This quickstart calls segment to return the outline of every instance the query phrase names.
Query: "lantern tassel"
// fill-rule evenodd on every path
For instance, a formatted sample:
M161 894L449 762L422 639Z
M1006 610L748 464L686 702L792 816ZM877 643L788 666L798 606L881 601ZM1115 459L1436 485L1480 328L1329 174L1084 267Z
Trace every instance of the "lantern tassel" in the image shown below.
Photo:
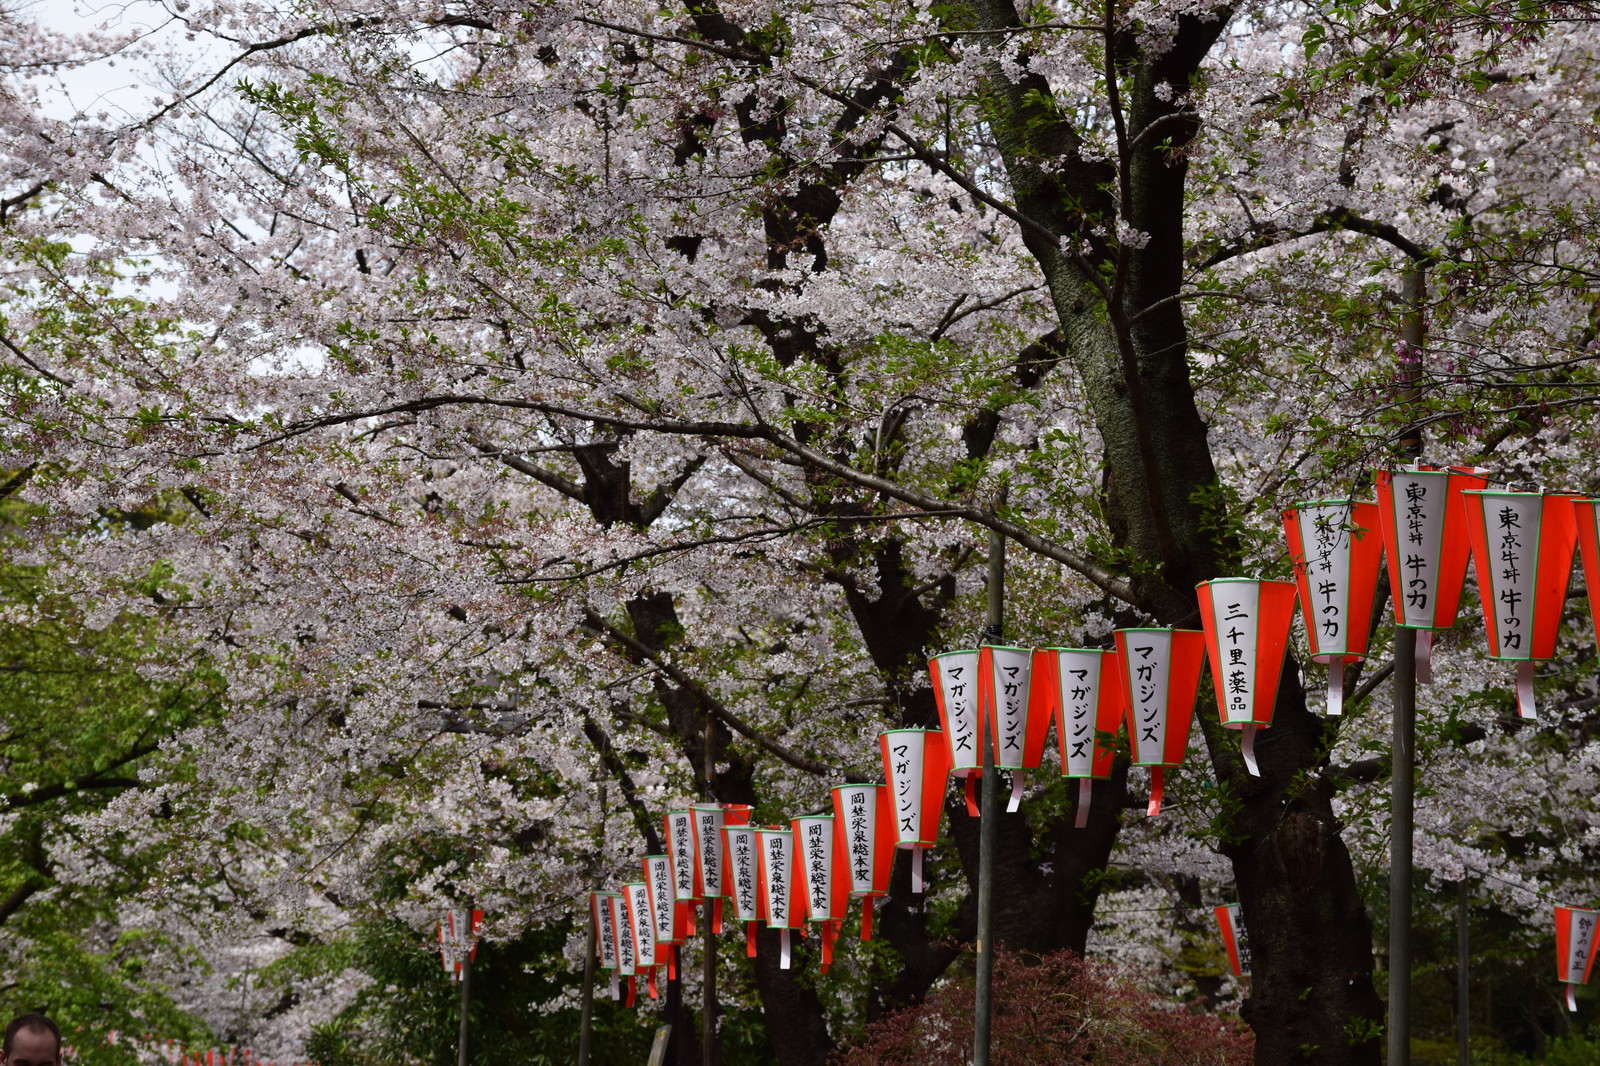
M1516 678L1516 691L1519 716L1524 719L1531 720L1538 718L1533 688L1535 664L1531 659L1518 663Z
M785 928L780 931L780 957L779 964L781 969L785 970L790 969L792 956L791 930Z
M677 980L677 945L668 945L668 980L671 981Z
M923 860L923 848L913 846L911 860L911 871L912 893L921 895L924 891Z
M1575 984L1568 983L1566 989L1566 1000L1568 1012L1576 1012L1577 1008L1575 997Z
M968 817L978 818L980 813L976 797L976 785L979 775L975 770L964 777L963 791Z
M1150 796L1147 811L1147 816L1152 817L1159 815L1161 807L1164 789L1164 772L1163 767L1152 767L1152 776Z
M864 941L870 941L872 934L874 902L872 897L862 897L862 917L859 940Z
M696 935L695 906L691 903L685 904L686 920L686 936L691 938Z
M831 966L834 946L837 940L840 929L840 923L836 921L828 921L823 923L821 932L822 938L822 955L821 972L825 974Z
M636 1002L636 978L631 975L627 979L627 991L624 1006L629 1007L634 1007Z
M1418 683L1429 684L1433 682L1431 667L1431 652L1433 644L1433 631L1429 629L1421 629L1416 632L1415 653L1415 676Z
M1089 809L1092 796L1092 778L1080 778L1076 816L1074 826L1080 829L1087 826Z
M1341 657L1329 665L1326 710L1326 714L1330 716L1342 716L1342 712L1344 688L1344 663Z
M719 896L712 901L711 912L712 930L713 934L721 934L723 925L722 916L722 909L723 899Z
M1242 731L1241 752L1248 772L1253 776L1261 777L1254 751L1254 744L1258 726L1253 722L1244 724Z
M616 1000L620 998L619 979L617 972L614 970L610 972L609 990L611 999Z
M757 957L757 928L755 922L746 922L745 927L746 935L747 957L752 958Z
M659 998L658 993L658 989L657 974L659 967L652 967L647 971L648 975L647 980L647 991L650 999L654 1000Z
M1007 808L1007 813L1014 813L1018 811L1026 784L1026 770L1022 768L1013 768L1012 773L1012 784L1009 802Z

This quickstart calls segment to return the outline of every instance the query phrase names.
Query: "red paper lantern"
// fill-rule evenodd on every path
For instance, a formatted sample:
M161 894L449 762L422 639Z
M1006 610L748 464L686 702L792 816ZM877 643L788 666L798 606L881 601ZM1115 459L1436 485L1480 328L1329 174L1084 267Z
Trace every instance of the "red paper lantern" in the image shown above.
M1242 578L1222 578L1200 583L1197 588L1201 617L1221 720L1225 728L1241 730L1243 759L1250 774L1260 776L1253 749L1255 733L1271 724L1294 614L1296 591L1293 582Z
M1576 1011L1575 987L1588 981L1595 957L1597 922L1600 922L1600 911L1566 907L1559 905L1554 907L1556 928L1558 979L1567 985L1566 998L1569 1011Z
M1150 817L1158 814L1164 794L1164 770L1180 765L1185 756L1201 672L1206 654L1204 633L1197 630L1154 628L1114 630L1120 680L1128 713L1129 733L1134 765L1151 766L1152 788L1147 812Z
M977 775L981 769L979 698L979 653L975 650L944 652L929 660L929 669L949 756L950 771L958 780ZM969 795L969 812L976 816L976 808Z
M653 920L655 940L658 946L658 962L667 965L669 980L676 978L676 946L684 942L685 934L682 911L675 903L672 860L669 855L647 855L642 862L647 891L648 903Z
M660 961L657 956L654 916L649 904L647 883L643 882L630 882L623 885L624 901L628 924L634 944L636 960L636 969L647 973L647 988L650 999L658 998L656 969Z
M780 932L780 969L790 969L792 956L792 931L802 928L804 902L801 878L797 876L794 868L796 859L793 827L762 827L757 829L759 874L761 889L759 900L761 921Z
M1597 500L1582 498L1574 500L1574 507L1578 550L1583 563L1591 615L1597 643L1600 647L1600 586L1600 523L1597 519Z
M1036 700L1032 694L1032 669L1035 658L1034 649L996 646L985 646L979 649L980 714L995 745L994 760L997 767L1011 771L1012 788L1007 810L1013 813L1019 808L1028 770L1039 768L1050 723L1048 693Z
M832 954L845 914L849 898L848 883L836 876L834 815L809 815L795 818L792 822L807 920L820 926L822 942L822 972L826 972L832 961Z
M633 1006L636 998L637 955L631 924L628 917L624 893L610 893L609 903L612 914L612 924L615 932L617 964L616 975L627 979L625 1006Z
M1577 534L1573 495L1471 490L1462 494L1486 624L1491 658L1518 662L1516 689L1520 717L1531 719L1537 717L1533 691L1534 661L1553 658L1572 565Z
M695 906L704 896L694 836L694 814L688 810L668 811L664 818L664 841L672 865L675 907L678 913L676 923L686 938L695 935Z
M873 899L887 894L895 847L894 815L888 787L880 784L853 784L833 787L835 877L848 887L850 895L862 900L861 940L871 940Z
M1425 464L1375 472L1380 524L1389 573L1396 625L1418 630L1416 646L1417 681L1431 683L1431 631L1452 628L1456 620L1469 551L1461 492L1486 488L1487 482L1474 468L1456 467L1443 470Z
M709 904L712 933L720 933L722 929L725 854L722 830L725 824L748 824L751 806L741 804L699 803L691 805L694 843L698 862L698 877L704 899Z
M617 971L619 963L619 942L615 912L612 905L616 893L606 892L590 892L592 922L596 938L598 966L611 973L611 995L613 999L618 998Z
M755 828L746 823L725 825L723 831L723 840L726 859L723 872L723 895L732 902L735 919L745 924L748 957L755 957L757 945L757 922L760 916L758 901L759 866L757 853L758 843Z
M1252 962L1246 934L1240 915L1240 904L1234 903L1215 906L1214 911L1229 959L1232 972L1237 977L1242 978L1250 976Z
M896 847L912 851L912 892L923 892L923 852L936 841L943 796L949 773L949 750L938 730L900 729L880 733L880 748L893 809Z
M1086 826L1094 779L1107 779L1112 771L1116 730L1124 713L1124 692L1119 678L1116 652L1097 649L1047 648L1035 653L1032 692L1041 704L1038 715L1046 720L1054 717L1063 776L1080 780L1075 825L1079 828Z
M1366 658L1383 545L1376 503L1341 500L1302 501L1282 515L1299 592L1311 660L1328 665L1327 714L1341 715L1345 665Z
M483 918L482 910L474 909L469 913L463 910L448 910L439 925L439 938L444 968L456 980L460 979L463 960L475 958L476 945Z

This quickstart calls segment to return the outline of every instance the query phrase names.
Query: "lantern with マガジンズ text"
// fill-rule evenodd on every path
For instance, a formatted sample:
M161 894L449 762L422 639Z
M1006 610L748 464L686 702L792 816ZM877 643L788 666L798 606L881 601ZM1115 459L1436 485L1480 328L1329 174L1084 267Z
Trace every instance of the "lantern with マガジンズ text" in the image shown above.
M1342 714L1345 665L1363 660L1367 655L1382 549L1377 503L1340 500L1303 501L1283 513L1285 532L1297 582L1311 660L1329 666L1326 707L1328 715Z
M923 852L935 843L943 797L949 774L948 749L939 730L899 729L880 733L880 749L894 817L896 848L911 850L911 870L912 892L923 892Z
M763 923L780 933L780 969L787 969L791 967L793 931L803 929L804 906L802 878L795 871L796 853L793 826L761 827L757 829L758 851L758 868L761 888L758 902Z
M1254 750L1255 733L1271 724L1293 620L1297 592L1293 582L1242 578L1221 578L1199 583L1197 590L1201 617L1222 725L1242 731L1241 751L1249 774L1260 777Z
M978 813L972 785L981 772L982 760L980 745L983 727L979 712L979 653L976 649L940 653L929 660L929 671L942 725L942 734L948 748L948 759L951 775L962 781L969 815L975 817Z
M1577 534L1574 496L1531 492L1467 491L1462 496L1485 618L1490 658L1518 662L1515 686L1519 715L1528 720L1536 717L1533 683L1535 661L1553 658L1572 567Z
M1115 734L1124 713L1124 697L1116 652L1098 649L1044 648L1035 653L1032 688L1047 718L1054 717L1063 777L1079 779L1075 827L1086 827L1092 792L1092 780L1109 778L1113 766Z
M798 866L807 920L817 925L821 940L822 972L827 972L849 900L848 884L836 876L834 815L804 815L792 820Z
M1205 634L1197 630L1154 628L1114 630L1120 680L1128 713L1129 734L1134 764L1151 767L1152 786L1147 812L1152 817L1159 813L1164 793L1165 770L1181 764L1186 752L1200 677L1206 655Z
M1215 906L1214 911L1228 956L1233 974L1237 977L1244 978L1250 975L1252 963L1248 941L1241 917L1239 903Z
M860 939L871 940L874 899L887 894L896 842L893 809L888 786L880 784L849 784L832 788L835 837L835 877L848 887L849 896L861 899L862 915Z
M1432 631L1451 629L1456 620L1469 552L1461 493L1486 488L1487 482L1479 470L1463 467L1445 469L1421 464L1374 472L1379 522L1388 567L1395 624L1416 630L1416 680L1431 683Z
M1555 910L1558 979L1566 985L1566 1000L1569 1011L1576 1011L1575 987L1588 981L1595 957L1597 922L1600 922L1600 911L1556 905Z
M1035 654L1033 649L985 645L979 649L979 710L986 732L985 742L993 739L995 767L1011 771L1012 786L1007 811L1014 812L1019 808L1028 770L1040 767L1050 721L1048 697L1035 701L1031 695L1031 674Z

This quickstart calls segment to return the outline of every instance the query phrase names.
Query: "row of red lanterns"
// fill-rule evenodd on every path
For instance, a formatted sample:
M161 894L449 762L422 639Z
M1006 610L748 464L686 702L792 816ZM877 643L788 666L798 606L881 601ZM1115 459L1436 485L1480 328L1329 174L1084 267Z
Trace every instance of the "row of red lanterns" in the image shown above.
M1114 631L1114 649L985 647L936 655L929 664L942 730L898 729L879 735L885 783L838 786L833 791L833 813L796 818L787 826L751 826L748 805L702 803L665 815L666 854L643 859L644 880L590 895L591 918L601 967L630 980L643 972L655 996L657 970L675 968L675 947L694 934L694 907L703 902L714 931L720 932L727 900L754 954L756 922L781 931L782 966L788 967L792 934L817 926L826 969L850 898L864 900L862 937L869 938L873 898L886 894L893 850L912 851L912 888L922 891L922 853L934 844L948 778L964 779L969 813L977 814L972 787L981 771L982 745L993 738L995 765L1012 773L1011 811L1018 806L1027 770L1040 767L1050 725L1055 724L1063 776L1079 779L1078 826L1085 824L1093 780L1110 776L1116 729L1126 716L1133 764L1152 769L1149 815L1159 813L1166 770L1180 765L1186 752L1203 662L1209 659L1222 725L1240 731L1246 769L1258 775L1253 749L1256 731L1270 726L1298 597L1304 613L1311 659L1330 666L1328 712L1340 714L1345 666L1366 656L1381 555L1387 555L1396 625L1418 629L1419 680L1427 680L1429 633L1454 626L1469 556L1476 563L1492 658L1519 661L1519 711L1532 718L1532 662L1552 657L1575 546L1580 545L1591 587L1600 587L1600 535L1593 501L1571 495L1491 491L1478 470L1417 466L1376 473L1377 503L1330 500L1303 503L1283 515L1295 582L1223 577L1197 586L1202 629L1134 628Z

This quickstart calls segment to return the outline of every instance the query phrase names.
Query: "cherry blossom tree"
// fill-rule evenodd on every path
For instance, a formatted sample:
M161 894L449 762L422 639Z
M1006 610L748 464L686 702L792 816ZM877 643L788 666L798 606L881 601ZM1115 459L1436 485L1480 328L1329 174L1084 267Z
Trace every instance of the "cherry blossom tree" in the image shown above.
M173 5L149 33L61 40L9 15L5 215L6 454L59 574L113 609L157 616L185 636L142 672L173 683L204 663L228 680L229 718L185 731L169 750L188 769L84 819L85 831L158 851L173 905L227 914L208 935L332 937L346 914L383 912L425 932L441 908L470 897L493 915L491 938L568 920L581 890L636 869L665 807L701 792L775 819L822 804L827 784L872 774L877 730L936 721L922 659L977 636L984 533L1012 541L1009 636L1038 643L1099 643L1119 623L1194 624L1197 580L1286 569L1273 515L1293 498L1359 492L1366 468L1408 455L1493 462L1505 477L1587 484L1593 338L1593 33L1583 5L1549 5L1548 17L1478 5L1015 4L536 6L340 3L284 11L249 2ZM1352 717L1321 719L1290 668L1256 779L1203 705L1204 743L1169 819L1121 832L1119 803L1098 803L1080 832L1057 788L1002 820L1000 939L1022 950L1083 949L1112 847L1158 878L1217 878L1224 857L1257 949L1245 1013L1262 1062L1375 1062L1380 1012L1359 871L1383 864L1367 760L1382 734L1381 669L1351 680ZM922 997L971 935L975 824L955 801L932 903L914 898L903 862L880 922L897 959L860 963L866 1015ZM1517 740L1462 739L1434 762L1451 787L1422 812L1423 861L1442 876L1492 864L1496 846L1457 825L1462 800L1511 776L1530 807L1593 782L1585 745L1561 778L1532 780ZM848 1016L766 952L750 976L780 1061L819 1062ZM113 50L158 95L130 114L47 119L33 95ZM1455 722L1488 683L1466 641L1432 708ZM185 510L185 521L83 535L96 515L157 502ZM1398 343L1405 318L1428 327L1422 347ZM205 847L161 847L177 831Z

